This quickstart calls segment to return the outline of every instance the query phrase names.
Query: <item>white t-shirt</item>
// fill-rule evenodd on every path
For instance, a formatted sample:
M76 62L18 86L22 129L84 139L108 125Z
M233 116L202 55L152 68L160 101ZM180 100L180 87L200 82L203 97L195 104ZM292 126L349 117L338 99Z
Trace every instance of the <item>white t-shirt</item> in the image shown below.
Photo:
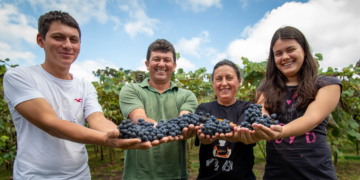
M38 180L43 179L82 179L91 179L90 171L87 163L88 157L85 145L57 138L50 135L44 131L38 128L24 118L16 111L15 106L22 102L36 98L45 98L52 107L59 118L68 121L85 126L85 117L95 112L102 112L102 109L98 102L97 92L91 83L75 77L71 80L64 80L56 78L43 69L41 65L13 68L6 71L3 82L5 96L17 133L18 150L14 165L13 179L34 179Z

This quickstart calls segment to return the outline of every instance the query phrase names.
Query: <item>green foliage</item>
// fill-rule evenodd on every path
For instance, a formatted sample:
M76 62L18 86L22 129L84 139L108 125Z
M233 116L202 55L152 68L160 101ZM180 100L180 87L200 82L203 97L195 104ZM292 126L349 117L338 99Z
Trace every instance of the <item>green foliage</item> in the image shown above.
M16 154L17 145L16 132L7 104L7 103L4 98L3 82L3 78L5 73L8 68L12 68L18 66L17 64L13 65L8 64L10 60L7 57L4 61L0 59L0 167L2 164L6 164L7 169L12 169L12 167Z

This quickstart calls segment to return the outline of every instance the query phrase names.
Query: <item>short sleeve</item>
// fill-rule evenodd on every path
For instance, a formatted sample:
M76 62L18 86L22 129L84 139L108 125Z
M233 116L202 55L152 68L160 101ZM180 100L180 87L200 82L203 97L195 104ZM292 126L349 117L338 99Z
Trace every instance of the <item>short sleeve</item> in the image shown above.
M338 78L329 76L319 76L316 83L317 88L320 89L323 87L330 85L338 84L340 86L341 90L340 93L342 90L342 84L340 80Z
M37 88L35 84L30 78L29 76L16 69L9 69L5 74L4 76L3 83L5 98L12 107L14 107L23 102L26 101L37 98L45 98Z
M89 82L85 82L88 83L86 87L86 91L87 93L85 98L84 109L84 114L85 118L89 116L91 114L95 112L102 112L102 108L99 103L98 101L98 97L97 92L94 86Z
M124 117L124 118L128 118L129 114L135 109L142 108L140 109L144 109L143 103L142 102L138 94L132 84L128 84L124 86L123 86L120 92L119 98L120 104L120 108Z
M196 96L190 91L187 91L186 97L184 102L181 106L180 108L180 112L183 111L189 111L193 113L197 107L198 103L197 102Z

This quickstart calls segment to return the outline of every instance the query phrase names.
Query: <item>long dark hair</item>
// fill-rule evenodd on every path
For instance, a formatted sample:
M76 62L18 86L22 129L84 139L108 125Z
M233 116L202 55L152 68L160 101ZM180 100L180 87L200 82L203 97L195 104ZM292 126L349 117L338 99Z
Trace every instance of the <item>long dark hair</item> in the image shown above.
M303 49L304 53L304 61L300 69L297 74L298 87L292 89L292 93L298 95L296 98L298 102L297 106L297 110L305 108L314 100L317 93L316 81L318 76L317 73L317 65L311 53L310 47L303 33L294 27L287 26L277 30L272 37L266 71L264 82L260 86L258 89L259 93L257 93L256 100L257 102L259 100L260 94L263 94L265 99L264 105L265 109L272 113L273 113L279 108L283 109L283 101L285 97L285 92L287 79L285 75L278 69L275 63L273 48L275 42L279 39L293 39L297 41Z

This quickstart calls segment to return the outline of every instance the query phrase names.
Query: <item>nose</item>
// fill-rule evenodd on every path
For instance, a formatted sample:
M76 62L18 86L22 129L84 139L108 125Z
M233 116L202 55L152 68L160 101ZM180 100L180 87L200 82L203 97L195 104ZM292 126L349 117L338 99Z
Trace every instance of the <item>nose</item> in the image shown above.
M159 61L158 66L163 67L165 66L165 64L164 60L160 60L160 63Z
M290 58L289 54L285 52L286 53L283 53L282 59L285 60L289 59Z
M65 39L63 43L62 47L66 49L71 49L72 46L71 45L70 39Z
M221 82L222 87L223 86L227 86L227 82L225 77L224 77Z

